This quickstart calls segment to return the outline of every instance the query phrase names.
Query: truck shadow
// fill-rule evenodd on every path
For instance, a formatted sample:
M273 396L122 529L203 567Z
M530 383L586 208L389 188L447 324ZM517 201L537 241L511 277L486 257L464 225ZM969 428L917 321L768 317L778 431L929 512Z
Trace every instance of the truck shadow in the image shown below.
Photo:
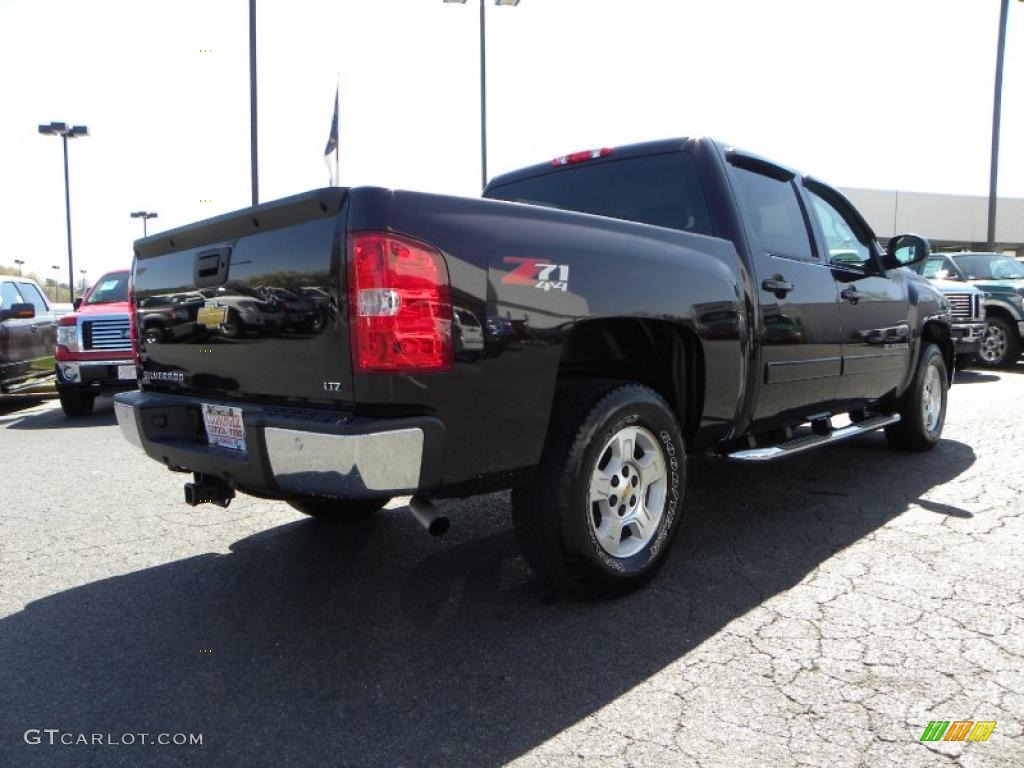
M21 415L16 413L10 414L4 419L0 423L6 423L8 429L24 430L61 429L116 425L112 399L108 397L98 397L95 402L93 413L86 416L68 417L54 400L54 407L38 412Z
M374 525L348 533L307 520L283 525L237 541L229 554L206 554L83 585L31 603L0 623L0 764L28 766L145 764L266 765L499 766L531 750L686 655L729 622L799 582L830 557L894 519L931 488L964 473L976 459L969 445L945 440L930 454L889 453L880 434L774 465L747 467L709 459L691 461L686 521L662 574L644 591L609 602L577 602L549 596L519 558L508 522L506 493L448 505L455 523L447 539L429 540L403 510L385 511ZM202 732L202 747L25 746L21 735L29 728L57 728L72 733ZM938 525L945 515L970 514L950 505L928 503Z

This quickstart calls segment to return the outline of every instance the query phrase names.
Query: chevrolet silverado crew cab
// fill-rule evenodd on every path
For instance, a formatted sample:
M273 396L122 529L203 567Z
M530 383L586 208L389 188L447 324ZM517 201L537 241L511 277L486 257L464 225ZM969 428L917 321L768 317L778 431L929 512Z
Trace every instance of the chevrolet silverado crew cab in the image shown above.
M203 337L139 346L140 390L115 397L115 413L125 436L166 468L194 475L185 488L186 501L226 504L235 492L286 500L303 513L336 521L371 514L393 496L411 495L410 510L432 532L447 526L434 500L511 487L514 524L527 561L556 588L602 594L624 591L649 579L666 555L682 515L688 453L702 450L747 463L775 459L882 428L893 447L918 451L933 448L942 432L953 363L949 310L939 291L905 266L928 258L928 243L914 234L896 237L884 252L862 217L840 193L820 181L709 139L678 139L576 153L496 178L479 200L373 188L323 188L136 241L133 280L135 301L187 291L244 295L255 287L317 290L327 298L325 323L244 338L228 331L229 305L212 301L200 311Z
M137 388L136 372L131 343L128 300L130 273L125 269L104 274L82 298L75 300L75 312L59 317L57 331L56 360L56 383L62 409L69 416L83 416L92 413L95 397Z
M52 306L36 283L28 278L0 275L0 395L22 392L42 384L50 385L53 378L53 361L56 332L56 317Z

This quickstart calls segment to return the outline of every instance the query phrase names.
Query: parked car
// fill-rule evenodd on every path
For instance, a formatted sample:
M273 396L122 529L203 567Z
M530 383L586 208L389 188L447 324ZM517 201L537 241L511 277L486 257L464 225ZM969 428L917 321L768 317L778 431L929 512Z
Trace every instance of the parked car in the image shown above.
M953 321L952 328L953 339L956 346L955 367L959 370L966 369L974 363L982 342L986 335L986 312L983 292L975 286L944 278L948 273L942 269L944 258L928 258L921 265L916 265L916 270L931 281L932 285L941 291L948 301Z
M278 305L285 314L285 325L291 329L318 333L324 328L324 315L321 311L316 298L278 287L266 287L262 289L267 300Z
M200 293L175 293L167 296L149 297L136 303L137 320L141 336L146 343L172 342L194 334L198 324L196 320L199 310L205 303L205 299Z
M976 287L983 292L986 315L986 335L978 350L978 361L983 365L994 368L1014 367L1020 357L1024 335L1024 264L1012 257L1001 253L962 252L947 254L934 254L923 264L916 267L919 272L929 272L944 279Z
M605 595L639 586L663 563L683 511L687 452L707 451L738 461L763 462L883 428L894 448L928 451L940 440L954 361L951 321L943 295L905 266L928 258L928 242L912 234L895 237L884 252L863 218L835 188L757 156L705 139L680 139L572 154L493 179L481 200L371 188L325 188L137 241L133 281L138 299L177 292L190 276L231 286L255 275L301 270L332 276L332 294L347 322L309 339L255 339L222 355L208 355L200 345L141 345L141 391L118 395L114 406L124 436L165 467L192 473L185 500L226 505L237 491L283 499L310 516L341 521L374 512L392 496L411 494L410 510L430 532L442 532L447 523L432 500L510 487L517 535L528 562L555 587ZM496 356L454 357L453 307L480 318L486 342L496 317L511 318L519 338ZM219 254L221 268L198 269L208 247ZM846 413L853 423L836 427L831 418ZM237 267L224 243L241 255Z
M56 384L61 406L67 416L76 417L92 413L96 396L113 394L137 388L136 373L131 343L128 300L130 271L117 270L105 274L80 298L74 302L75 312L58 318L56 340Z
M211 331L229 339L239 338L245 334L270 335L284 328L286 323L286 315L276 300L268 300L257 291L242 285L236 285L229 287L223 285L213 288L206 288L199 291L206 304L197 313L198 322Z
M4 275L0 277L0 394L10 394L46 384L53 379L53 352L56 336L56 317L48 300L38 285L31 279Z

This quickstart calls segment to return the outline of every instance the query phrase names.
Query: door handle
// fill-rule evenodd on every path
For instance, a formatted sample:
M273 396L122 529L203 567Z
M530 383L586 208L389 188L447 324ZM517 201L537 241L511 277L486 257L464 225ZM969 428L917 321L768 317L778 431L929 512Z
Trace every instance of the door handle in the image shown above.
M843 289L840 294L841 298L856 306L861 297L855 286L851 286Z
M791 283L787 282L781 274L776 274L769 278L763 280L761 285L764 290L774 294L777 298L781 299L785 297L787 293L793 290L795 286Z

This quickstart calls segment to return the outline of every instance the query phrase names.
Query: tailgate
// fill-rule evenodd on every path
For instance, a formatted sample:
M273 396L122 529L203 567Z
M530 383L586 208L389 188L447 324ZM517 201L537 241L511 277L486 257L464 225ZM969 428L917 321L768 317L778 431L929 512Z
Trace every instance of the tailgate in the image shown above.
M328 188L253 207L137 241L133 277L136 316L144 388L183 392L233 400L286 400L298 402L350 403L352 380L347 321L342 317L344 281L339 248L343 247L345 188Z

